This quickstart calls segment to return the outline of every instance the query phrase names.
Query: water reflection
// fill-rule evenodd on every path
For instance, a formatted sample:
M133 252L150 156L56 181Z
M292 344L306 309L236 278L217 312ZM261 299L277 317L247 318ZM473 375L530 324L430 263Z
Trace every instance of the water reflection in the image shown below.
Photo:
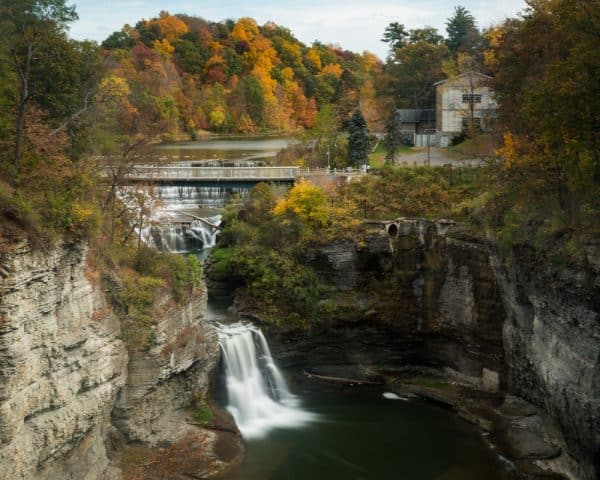
M165 160L171 160L179 163L200 162L220 159L225 160L246 162L250 161L257 162L267 162L272 161L280 151L294 141L292 137L267 137L263 138L229 137L227 138L214 138L202 140L161 145L156 147Z

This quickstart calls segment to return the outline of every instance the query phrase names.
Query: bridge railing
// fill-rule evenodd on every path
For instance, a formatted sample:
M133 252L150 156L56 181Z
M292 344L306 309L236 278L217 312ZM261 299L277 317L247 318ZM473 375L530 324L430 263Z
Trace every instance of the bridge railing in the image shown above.
M278 180L294 179L298 177L300 173L299 167L184 167L176 166L172 167L166 166L155 167L151 166L139 166L134 168L129 177L133 179L154 179L159 180L163 179L176 180L215 179L215 180L224 179L269 179Z

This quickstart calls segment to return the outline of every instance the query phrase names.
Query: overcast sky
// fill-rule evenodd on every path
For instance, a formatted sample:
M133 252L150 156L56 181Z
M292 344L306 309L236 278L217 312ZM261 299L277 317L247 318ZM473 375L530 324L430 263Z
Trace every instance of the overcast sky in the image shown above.
M390 22L397 21L404 24L409 28L416 28L428 25L436 27L445 35L445 21L452 13L455 5L462 4L474 15L480 27L487 27L519 12L525 7L525 0L329 0L278 1L266 0L253 2L232 0L72 0L66 3L75 3L80 20L71 27L71 34L74 38L102 41L112 32L119 29L126 23L133 25L141 19L157 16L161 10L198 16L213 21L249 16L254 18L261 24L270 21L289 28L302 41L308 44L315 40L325 43L337 43L346 49L358 52L368 50L384 58L387 46L380 41L384 29Z

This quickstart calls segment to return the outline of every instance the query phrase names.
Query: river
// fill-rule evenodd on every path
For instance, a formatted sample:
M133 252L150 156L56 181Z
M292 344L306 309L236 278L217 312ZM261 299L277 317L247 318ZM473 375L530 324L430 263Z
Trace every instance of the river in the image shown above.
M223 347L229 358L235 349L235 372L225 367L221 374L235 384L226 388L222 402L238 419L242 432L246 432L246 455L242 465L225 480L309 480L332 479L475 480L506 480L511 478L511 468L497 454L479 429L461 419L450 411L421 400L404 399L372 389L350 393L342 392L291 392L292 398L280 398L281 389L285 390L283 397L288 397L287 385L275 388L280 394L275 394L267 384L285 382L286 373L272 366L268 345L260 346L264 337L254 334L235 346ZM179 161L197 161L219 158L235 161L254 161L281 147L285 140L280 139L220 140L193 142L161 147ZM209 300L206 317L220 329L222 346L225 338L247 327L234 325L239 321L231 311L229 302ZM284 379L273 382L267 369L274 369ZM260 429L252 428L258 423L252 421L253 412L263 416L259 420ZM244 398L251 404L241 416ZM211 249L205 247L199 255L204 259ZM238 398L226 397L233 392Z
M241 165L250 162L263 162L272 163L277 154L294 140L290 137L216 137L201 140L160 145L156 147L163 160L181 163L206 163L218 161Z

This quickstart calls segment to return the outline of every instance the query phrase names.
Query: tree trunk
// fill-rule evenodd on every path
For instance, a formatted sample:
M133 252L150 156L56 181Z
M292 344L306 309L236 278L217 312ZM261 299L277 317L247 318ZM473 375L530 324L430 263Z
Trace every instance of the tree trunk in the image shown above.
M25 125L25 113L27 104L30 98L29 83L31 64L33 53L33 43L29 42L27 49L27 55L24 68L22 68L14 51L12 53L14 63L20 78L21 84L20 100L17 111L17 116L15 124L15 156L14 161L16 173L18 175L19 166L21 162L23 153L23 145Z

